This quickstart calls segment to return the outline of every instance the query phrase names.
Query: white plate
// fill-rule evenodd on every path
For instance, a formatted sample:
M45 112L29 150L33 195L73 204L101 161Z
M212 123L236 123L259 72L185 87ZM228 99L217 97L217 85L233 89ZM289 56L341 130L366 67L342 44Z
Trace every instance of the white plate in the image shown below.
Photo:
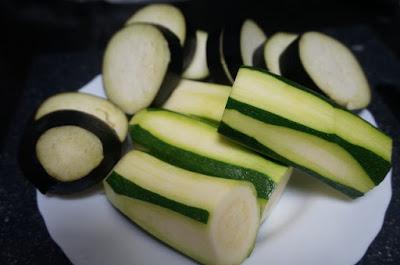
M261 227L255 249L244 264L270 264L274 265L287 264L301 264L347 265L356 263L364 254L372 241L380 230L383 223L385 213L391 197L391 171L379 186L361 198L351 201L327 186L297 171L292 177L280 201L270 217ZM44 196L38 192L37 197L38 206L51 236L75 265L115 265L138 264L144 265L171 264L195 264L195 263L149 236L115 210L108 202L100 187L83 194L68 197ZM101 77L97 77L80 90L82 91L104 96ZM364 110L360 116L375 125L375 120L368 110Z

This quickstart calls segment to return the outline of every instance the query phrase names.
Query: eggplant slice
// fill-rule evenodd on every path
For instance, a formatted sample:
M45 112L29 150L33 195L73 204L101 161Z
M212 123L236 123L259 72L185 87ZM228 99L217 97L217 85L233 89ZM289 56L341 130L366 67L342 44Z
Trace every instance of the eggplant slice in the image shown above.
M185 43L186 35L186 25L185 18L181 11L176 7L172 5L168 4L152 4L146 6L142 8L136 12L127 20L126 25L140 22L145 23L149 23L159 25L164 27L168 29L175 34L178 38L182 47Z
M253 55L257 48L261 46L267 40L267 36L264 32L254 20L250 19L246 19L242 25L240 35L240 48L242 61L244 65L253 66Z
M271 36L265 43L263 47L263 57L262 59L264 64L263 67L276 74L281 75L280 67L279 64L279 60L281 55L285 50L298 36L297 34L291 33L282 32L278 32Z
M337 40L325 34L318 32L306 32L299 38L290 45L280 57L280 69L283 76L293 80L308 87L323 93L340 105L345 107L350 110L355 110L364 108L370 103L371 97L370 88L366 77L358 61L351 51L343 44Z
M35 119L36 120L51 112L62 110L75 110L84 112L95 116L110 126L117 134L122 143L126 137L128 128L128 120L124 113L117 107L109 101L103 98L89 94L80 92L66 92L54 95L46 99L40 106L36 112Z
M64 110L49 113L30 124L26 130L21 143L19 157L19 163L24 174L39 190L42 194L49 193L68 194L81 191L86 189L101 181L110 172L121 156L122 144L114 130L109 127L106 123L94 116L83 112L72 110Z
M139 23L127 26L116 33L109 42L106 49L103 60L103 81L106 94L109 99L123 110L126 114L133 114L138 111L147 107L152 104L156 106L162 105L167 99L179 82L182 69L182 49L177 38L172 32L165 28L160 26L149 24Z
M208 33L204 31L197 30L195 34L195 38L190 41L192 44L187 48L191 50L188 56L188 62L182 75L185 79L202 80L209 76L209 71L207 63L207 57L206 50L208 37Z

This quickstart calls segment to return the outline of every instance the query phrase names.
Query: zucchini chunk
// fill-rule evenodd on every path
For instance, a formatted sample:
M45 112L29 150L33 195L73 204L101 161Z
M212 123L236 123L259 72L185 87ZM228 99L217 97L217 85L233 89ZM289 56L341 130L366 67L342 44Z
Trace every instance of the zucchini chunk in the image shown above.
M133 114L139 110L147 107L151 104L158 105L162 105L169 96L178 83L182 68L182 50L180 46L179 41L175 35L165 28L158 26L147 24L132 24L118 31L110 40L105 51L103 62L103 81L106 94L109 99L128 114Z
M163 108L191 116L196 116L202 119L211 121L217 124L222 119L222 115L231 90L230 86L216 84L205 82L195 81L182 79L179 84L170 97L163 106Z
M267 37L264 32L260 27L254 20L250 19L246 19L243 23L241 28L240 35L240 48L241 54L242 64L250 66L254 65L253 64L253 55L257 48L263 45L267 39Z
M280 68L282 75L297 82L317 91L321 92L333 100L340 105L345 107L350 110L362 109L370 103L371 97L370 88L366 77L358 61L351 51L343 44L337 40L325 34L318 32L306 32L299 38L290 45L280 57Z
M152 4L146 6L142 8L136 12L129 18L125 24L129 25L140 22L154 24L162 26L166 28L175 34L178 38L182 47L185 43L186 35L186 25L185 18L182 12L176 7L172 5L168 4Z
M21 144L19 160L24 175L44 194L48 192L53 193L65 194L77 192L87 189L102 180L109 173L120 158L122 144L115 131L106 123L94 116L83 112L72 110L62 110L49 113L34 121L25 131Z
M165 110L157 109L146 109L136 114L131 120L129 124L129 133L132 139L133 143L152 155L166 162L191 171L220 178L232 179L252 183L256 190L262 213L270 197L285 175L290 174L291 170L287 167L275 162L266 159L226 139L219 135L215 126L203 122L181 114Z
M279 60L281 55L285 50L298 36L297 34L282 32L277 32L270 37L264 44L260 49L260 52L255 52L254 62L254 66L265 68L272 72L276 74L281 75L280 67L279 64Z
M333 187L353 198L361 196L381 182L391 167L392 139L388 136L359 117L331 102L314 92L287 79L259 69L242 67L236 79L226 106L219 128L220 133L274 159L304 170L319 178Z
M254 187L248 183L216 178L188 171L167 163L143 152L135 150L126 154L116 166L111 174L104 182L105 191L108 199L114 206L130 219L153 236L182 253L203 264L239 264L245 259L253 249L259 225L259 210Z
M127 135L128 121L124 113L116 106L107 100L90 94L74 92L67 92L54 95L45 100L40 106L36 112L35 116L35 120L39 119L45 115L52 112L62 110L75 110L87 113L97 117L114 129L118 136L121 142L123 142Z
M195 38L191 41L191 45L188 45L190 50L192 50L188 53L192 55L187 59L189 61L184 69L185 69L182 75L184 78L197 80L206 79L209 75L209 70L207 64L206 48L208 36L208 33L200 30L197 30L195 34Z

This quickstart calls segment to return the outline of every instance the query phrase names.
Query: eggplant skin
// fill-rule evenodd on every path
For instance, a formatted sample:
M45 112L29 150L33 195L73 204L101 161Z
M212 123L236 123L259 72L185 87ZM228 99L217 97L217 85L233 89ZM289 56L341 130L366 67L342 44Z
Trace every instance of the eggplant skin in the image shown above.
M221 40L222 30L218 30L216 31L210 32L207 41L206 53L207 57L207 63L210 73L210 80L215 83L226 85L232 85L231 81L227 77L221 62L221 57L220 50L222 45Z
M254 67L262 68L264 69L268 69L264 58L264 50L266 42L265 40L261 45L257 47L253 54L252 61Z
M64 110L48 113L36 121L32 120L26 128L20 145L18 158L20 167L26 178L30 180L35 187L42 193L69 194L85 190L104 179L119 160L122 154L122 144L114 130L109 127L106 123L94 116L83 112L72 110ZM89 131L98 137L102 144L104 156L100 164L89 173L77 180L66 182L59 181L48 174L38 160L36 153L36 144L41 135L49 129L67 125L74 125Z
M303 85L313 90L326 96L326 95L315 83L308 74L305 69L301 61L299 51L299 43L300 39L299 37L294 41L293 41L281 55L279 61L279 66L281 71L281 75L285 77Z
M159 29L167 41L171 56L171 60L168 66L166 74L163 80L160 88L153 101L151 105L155 107L158 107L165 103L165 102L169 97L178 85L180 80L183 69L183 49L181 45L178 37L171 31L165 27L159 25L151 24Z

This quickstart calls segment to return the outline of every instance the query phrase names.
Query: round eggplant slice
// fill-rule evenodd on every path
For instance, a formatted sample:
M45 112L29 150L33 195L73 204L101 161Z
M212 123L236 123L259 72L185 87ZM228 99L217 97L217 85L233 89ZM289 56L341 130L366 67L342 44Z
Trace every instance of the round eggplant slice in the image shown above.
M280 69L279 63L279 59L281 55L285 50L298 36L297 34L283 32L279 32L272 35L257 51L254 55L254 65L258 67L266 68L273 73L280 75L281 74Z
M229 73L229 71L222 55L222 31L214 31L209 34L206 47L207 58L207 62L208 68L210 72L210 77L211 81L220 84L231 85L233 81L232 77L230 77L225 73Z
M197 30L194 38L189 41L190 43L188 46L189 51L187 56L189 61L184 69L182 76L187 79L200 80L207 78L209 74L209 70L207 64L206 46L207 46L208 33L200 30Z
M183 46L185 42L186 36L186 25L185 18L182 12L176 7L172 5L168 4L152 4L142 8L136 12L127 20L126 25L128 25L139 22L148 23L159 25L164 27L168 29L175 34L178 38L180 42L181 46Z
M64 110L49 113L35 121L26 129L20 146L19 161L22 170L24 174L39 190L42 194L49 193L68 194L84 190L92 186L105 178L120 158L122 145L116 133L106 123L92 115L83 112L72 110Z
M139 23L127 26L116 33L109 42L106 49L103 60L103 81L107 97L127 114L132 114L151 105L160 106L166 101L173 90L179 82L182 69L182 49L177 38L172 32L165 28L157 25Z
M35 119L36 120L51 112L62 110L75 110L84 112L95 116L108 124L111 128L115 130L121 142L123 142L126 137L128 128L128 120L124 113L117 107L109 101L103 98L88 94L79 92L67 92L65 93L61 93L51 96L42 103L36 112Z
M247 19L247 20L225 25L224 29L220 32L219 55L220 63L226 77L228 84L232 84L236 76L238 69L243 65L252 65L253 54L256 50L266 39L266 37L263 31L253 20Z
M361 67L353 53L343 44L337 40L325 34L317 32L306 32L289 46L283 53L280 58L280 68L282 75L299 83L323 93L334 101L350 110L362 109L368 105L371 99L371 93L368 81Z
M264 32L254 20L250 19L246 19L243 23L241 28L240 35L240 48L241 58L244 65L253 66L253 55L257 48L263 45L267 39L267 38Z

